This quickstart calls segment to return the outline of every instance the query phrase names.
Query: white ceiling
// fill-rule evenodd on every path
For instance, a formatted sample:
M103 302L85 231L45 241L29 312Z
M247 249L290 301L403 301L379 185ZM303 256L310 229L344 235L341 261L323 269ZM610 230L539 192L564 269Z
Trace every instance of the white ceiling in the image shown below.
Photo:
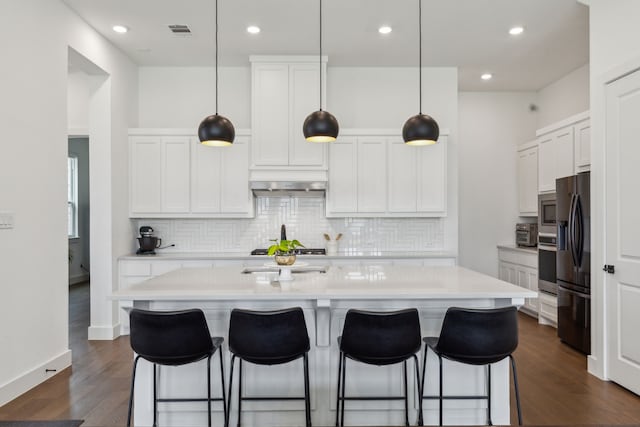
M423 0L423 66L458 66L460 90L538 90L588 62L588 8L574 0ZM62 0L140 66L211 66L214 62L214 36L215 0ZM418 66L418 0L323 0L323 53L329 56L329 66ZM318 54L318 0L218 0L220 66L248 65L248 55L297 54ZM187 24L194 35L187 37L176 36L167 27L171 24ZM508 29L515 25L525 26L525 32L517 37L508 35ZM125 25L131 29L126 35L117 34L110 28L117 23ZM383 24L393 26L393 32L383 37L376 29ZM246 32L247 25L258 25L263 31L254 37ZM492 72L495 78L487 83L478 77L485 72Z

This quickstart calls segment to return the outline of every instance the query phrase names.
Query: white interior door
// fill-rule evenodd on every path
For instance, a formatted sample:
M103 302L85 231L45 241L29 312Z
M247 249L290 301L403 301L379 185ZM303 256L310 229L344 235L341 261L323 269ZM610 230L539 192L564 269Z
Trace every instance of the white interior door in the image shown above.
M607 85L606 93L606 262L615 266L615 273L606 275L605 283L607 303L608 369L610 379L635 392L640 394L640 340L637 333L640 328L640 247L640 197L638 197L638 183L640 183L640 143L640 78L640 70Z

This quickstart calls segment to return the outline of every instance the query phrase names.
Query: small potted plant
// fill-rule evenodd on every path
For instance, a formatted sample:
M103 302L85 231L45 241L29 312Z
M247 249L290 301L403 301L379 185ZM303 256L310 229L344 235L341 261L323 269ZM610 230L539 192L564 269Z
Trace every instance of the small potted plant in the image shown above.
M294 265L296 258L295 249L299 247L305 247L297 240L283 240L271 239L275 243L268 248L268 255L270 256L275 255L275 262L279 265Z

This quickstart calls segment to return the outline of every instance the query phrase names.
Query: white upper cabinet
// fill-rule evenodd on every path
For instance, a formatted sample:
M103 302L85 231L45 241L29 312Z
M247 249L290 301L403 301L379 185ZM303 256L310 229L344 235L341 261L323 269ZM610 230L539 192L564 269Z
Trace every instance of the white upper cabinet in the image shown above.
M584 120L574 126L575 150L575 169L576 173L590 170L590 134L591 136L590 120Z
M522 145L518 147L517 174L518 172L518 193L519 215L524 217L527 216L537 216L538 212L538 146L536 140Z
M249 136L237 136L233 145L229 147L208 147L200 144L196 136L188 134L189 130L173 129L130 129L130 217L147 218L200 217L251 217L253 213L253 198L249 189L248 177L249 155Z
M357 130L345 130L346 136L340 136L337 141L329 145L329 178L327 194L327 216L332 217L357 216L363 217L446 216L446 136L441 136L439 144L427 147L415 147L404 144L401 138L381 131L377 134L359 135Z
M589 113L585 112L571 117L560 122L537 131L539 152L538 187L538 192L555 192L555 179L573 175L579 172L589 170L590 160L589 156L590 150L590 129L588 123Z
M326 144L317 144L306 142L302 129L305 118L319 108L320 70L317 58L309 57L282 57L254 56L250 58L252 66L252 168L276 168L303 167L307 169L327 169L327 151ZM322 61L323 81L326 75L326 61Z
M174 136L137 136L131 138L130 147L130 209L132 216L162 212L179 214L189 212L189 170L190 166L189 151L189 138Z

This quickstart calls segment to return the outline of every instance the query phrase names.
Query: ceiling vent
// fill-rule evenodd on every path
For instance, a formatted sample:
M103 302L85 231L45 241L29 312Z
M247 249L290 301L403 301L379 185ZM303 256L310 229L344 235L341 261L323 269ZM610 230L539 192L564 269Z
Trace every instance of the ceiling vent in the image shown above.
M170 25L168 26L174 35L179 36L191 36L192 34L191 30L190 29L187 25L177 24L173 24L175 25Z

